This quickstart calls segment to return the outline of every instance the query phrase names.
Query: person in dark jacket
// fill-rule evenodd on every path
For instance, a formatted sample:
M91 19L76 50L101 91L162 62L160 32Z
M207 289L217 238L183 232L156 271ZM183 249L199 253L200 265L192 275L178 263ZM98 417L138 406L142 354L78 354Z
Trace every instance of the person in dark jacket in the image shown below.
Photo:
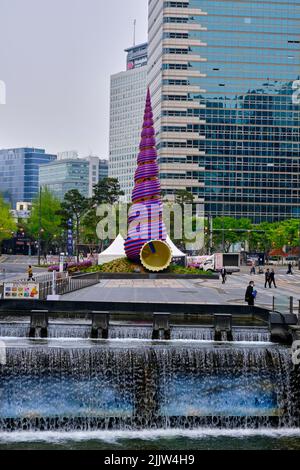
M287 274L291 274L292 275L293 274L292 267L292 263L289 263L288 265L288 269Z
M252 280L249 284L249 285L247 288L245 296L245 300L248 304L250 306L254 306L255 297L256 295L256 291L254 291L254 283Z
M269 285L271 289L272 285L273 283L274 285L274 287L277 288L275 280L275 273L274 269L272 269L269 277Z
M265 273L265 287L266 289L268 284L271 289L270 280L270 271L268 268L267 271Z
M227 271L225 267L223 267L221 271L222 283L223 284L227 283L226 282L227 276Z

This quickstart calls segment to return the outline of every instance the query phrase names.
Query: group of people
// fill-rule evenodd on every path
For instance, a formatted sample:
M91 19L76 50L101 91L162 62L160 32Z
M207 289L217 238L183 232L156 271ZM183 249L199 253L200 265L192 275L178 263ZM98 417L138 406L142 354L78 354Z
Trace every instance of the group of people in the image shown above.
M275 272L273 268L270 272L270 269L267 269L266 273L265 271L265 288L267 288L267 284L271 289L273 284L275 288L277 288L275 280Z

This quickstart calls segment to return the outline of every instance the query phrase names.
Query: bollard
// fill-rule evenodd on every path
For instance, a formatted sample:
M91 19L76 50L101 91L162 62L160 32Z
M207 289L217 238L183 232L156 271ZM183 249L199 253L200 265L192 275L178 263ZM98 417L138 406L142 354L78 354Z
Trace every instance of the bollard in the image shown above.
M91 339L108 339L109 333L109 321L110 313L108 312L98 312L94 311L93 313L92 311L92 320Z
M157 312L153 313L153 330L152 339L154 340L161 339L166 340L170 340L171 338L170 324L169 323L170 313L161 312L155 313Z
M232 326L232 315L224 314L215 314L214 317L214 329L215 333L214 338L215 341L222 341L223 334L225 334L226 340L229 341L233 341Z
M30 328L29 337L32 338L47 338L48 334L48 310L32 310L31 312L30 323Z

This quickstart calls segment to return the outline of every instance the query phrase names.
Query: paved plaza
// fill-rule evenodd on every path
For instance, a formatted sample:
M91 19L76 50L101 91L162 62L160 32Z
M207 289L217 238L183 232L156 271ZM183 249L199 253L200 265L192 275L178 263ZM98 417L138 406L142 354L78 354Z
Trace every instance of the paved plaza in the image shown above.
M174 303L178 302L185 303L232 304L245 304L244 299L246 288L250 280L254 280L258 293L256 305L269 308L272 306L273 296L275 296L279 299L288 299L291 295L296 299L300 299L300 272L298 271L293 275L286 275L283 269L276 277L277 285L277 289L264 288L264 275L251 276L247 273L240 273L229 276L226 284L222 285L222 281L213 279L187 280L176 280L172 279L162 280L105 280L96 285L80 291L63 296L63 300L100 301L159 302Z
M254 280L258 293L256 305L271 308L274 295L278 299L278 303L288 303L288 297L292 296L296 300L300 299L300 273L296 268L293 275L286 275L286 267L275 267L277 288L264 289L264 275L249 276L249 268L243 267L241 272L229 276L225 285L218 279L209 279L187 280L180 279L140 280L103 280L97 285L63 296L61 300L96 301L160 302L171 303L185 303L232 304L243 305L246 288L250 280ZM19 256L7 257L0 265L0 281L16 279L26 276L26 269L29 264L35 265L38 259ZM40 273L45 272L45 269L35 269L35 272Z

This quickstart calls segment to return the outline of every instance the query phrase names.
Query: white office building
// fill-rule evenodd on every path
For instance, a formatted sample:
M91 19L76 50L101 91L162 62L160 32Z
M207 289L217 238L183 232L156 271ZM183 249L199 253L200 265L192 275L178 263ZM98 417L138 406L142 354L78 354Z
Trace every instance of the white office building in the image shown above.
M110 141L109 176L118 179L121 187L125 194L123 198L125 202L131 202L131 195L134 185L134 175L137 165L137 157L139 150L140 137L143 119L147 86L147 44L143 44L127 49L127 70L123 72L116 74L111 77L110 114Z

